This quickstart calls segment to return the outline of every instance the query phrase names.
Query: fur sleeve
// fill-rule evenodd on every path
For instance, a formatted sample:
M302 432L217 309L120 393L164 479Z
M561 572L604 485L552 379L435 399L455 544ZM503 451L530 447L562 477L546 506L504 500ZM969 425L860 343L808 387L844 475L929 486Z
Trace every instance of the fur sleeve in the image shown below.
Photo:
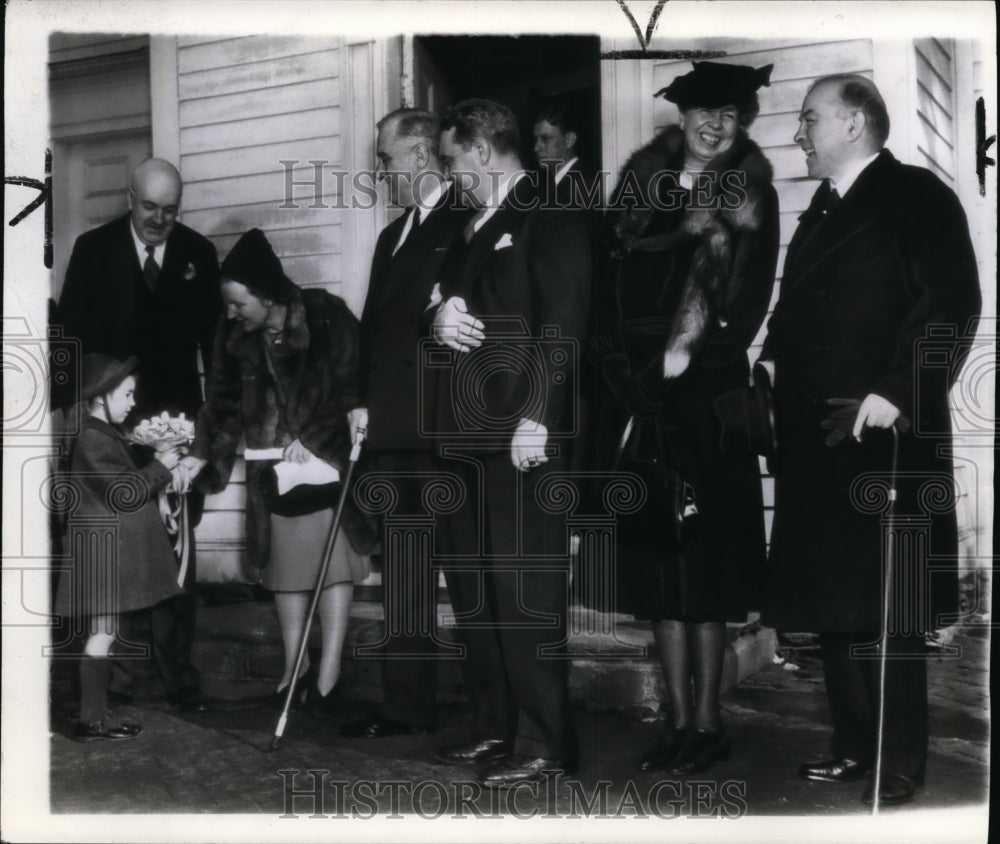
M208 462L198 477L197 486L202 492L215 493L222 491L228 483L235 461L237 448L243 433L242 402L242 380L239 360L225 348L230 326L228 321L221 319L216 334L212 359L213 364L206 379L206 401L197 417L195 441L191 449L192 454Z

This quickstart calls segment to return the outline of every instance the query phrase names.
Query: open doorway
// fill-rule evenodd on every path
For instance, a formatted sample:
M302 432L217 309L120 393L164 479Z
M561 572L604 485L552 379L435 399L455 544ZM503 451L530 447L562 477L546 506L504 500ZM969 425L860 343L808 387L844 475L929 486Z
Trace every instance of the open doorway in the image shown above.
M470 97L493 99L507 106L516 114L521 131L521 160L527 168L536 166L532 148L532 133L534 120L543 104L554 101L566 105L576 117L581 127L577 150L583 164L594 173L601 168L600 59L600 39L596 36L415 36L413 44L414 87L414 106L440 111L446 106Z

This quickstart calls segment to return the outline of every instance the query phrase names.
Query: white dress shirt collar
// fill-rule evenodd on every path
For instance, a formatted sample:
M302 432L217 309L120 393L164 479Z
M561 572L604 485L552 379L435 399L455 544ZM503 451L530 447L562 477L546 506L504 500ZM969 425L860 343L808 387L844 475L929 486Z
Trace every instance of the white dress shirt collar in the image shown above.
M130 218L129 223L129 228L136 250L140 267L144 266L148 254L146 250L147 246L139 237ZM153 256L158 266L162 270L166 246L166 241L165 241L154 247Z
M554 184L557 185L578 160L578 157L574 157L563 163L556 171L554 178Z
M526 172L522 170L518 170L498 184L496 193L491 199L482 216L477 219L473 227L473 232L478 232L482 227L499 209L506 199L506 198L515 185Z
M866 158L849 163L838 177L830 177L832 187L836 189L841 199L845 196L862 172L878 157L879 153L878 152Z
M437 182L427 195L422 199L416 203L417 212L416 213L418 223L422 223L427 217L437 206L442 196L450 186L450 181L445 180Z

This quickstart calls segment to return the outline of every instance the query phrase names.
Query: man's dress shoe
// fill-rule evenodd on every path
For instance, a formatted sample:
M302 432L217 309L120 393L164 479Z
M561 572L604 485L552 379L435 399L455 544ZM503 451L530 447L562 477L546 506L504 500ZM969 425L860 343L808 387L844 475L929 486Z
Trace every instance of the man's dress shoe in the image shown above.
M434 754L435 760L442 763L455 765L494 762L510 756L512 749L512 743L506 739L484 739L474 743L448 746L441 749Z
M846 758L833 758L802 764L799 769L799 776L805 779L813 781L834 783L851 782L867 777L871 772L871 765Z
M882 778L880 789L880 805L892 806L906 803L912 800L916 792L917 782L908 776L900 775L887 775ZM871 783L863 794L862 800L865 804L871 805L873 801L873 788Z
M195 712L202 713L210 711L211 708L208 702L197 689L183 689L177 693L167 696L167 699L171 706L186 712Z
M113 726L106 726L102 720L91 724L76 723L72 735L73 741L84 742L99 740L125 740L134 739L141 731L141 726L133 724L125 724Z
M488 768L481 778L482 784L489 787L501 787L512 786L525 782L530 783L541 782L550 776L563 775L575 773L577 766L575 761L550 757L530 757L517 755L498 762Z
M340 735L351 738L379 738L403 735L428 735L431 731L430 729L409 724L378 715L365 720L347 723L341 726Z

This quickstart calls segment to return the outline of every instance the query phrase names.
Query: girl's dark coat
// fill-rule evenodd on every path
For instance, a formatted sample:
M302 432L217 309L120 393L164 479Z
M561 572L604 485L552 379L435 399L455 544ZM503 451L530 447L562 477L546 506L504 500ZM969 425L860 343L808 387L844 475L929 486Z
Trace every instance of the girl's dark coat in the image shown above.
M98 418L89 417L73 445L67 493L69 538L66 545L72 556L72 567L60 575L55 611L60 615L79 616L110 614L146 608L181 592L177 584L178 563L157 506L158 493L171 481L170 472L157 460L138 470L122 432Z

